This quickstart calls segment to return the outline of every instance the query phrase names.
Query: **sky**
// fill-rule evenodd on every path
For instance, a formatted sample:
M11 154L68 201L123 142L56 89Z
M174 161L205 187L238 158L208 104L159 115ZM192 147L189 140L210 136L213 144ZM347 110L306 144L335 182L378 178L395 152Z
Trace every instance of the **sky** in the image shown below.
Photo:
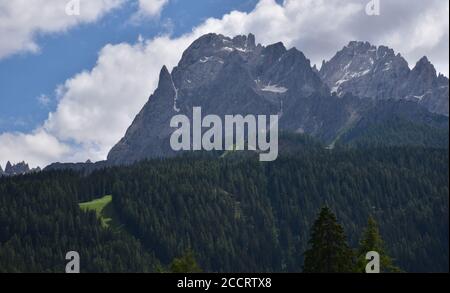
M375 45L387 45L405 57L411 67L423 56L427 56L439 72L449 76L449 1L443 0L194 0L0 0L0 166L4 167L7 161L15 162L26 161L33 167L46 165L53 162L75 162L104 160L111 147L119 140L156 87L160 69L165 64L170 70L177 64L183 51L197 38L209 32L221 33L228 36L253 33L257 41L265 45L281 41L288 47L297 47L318 67L324 59L328 60L351 40L368 41ZM373 15L366 5L374 3L379 12Z

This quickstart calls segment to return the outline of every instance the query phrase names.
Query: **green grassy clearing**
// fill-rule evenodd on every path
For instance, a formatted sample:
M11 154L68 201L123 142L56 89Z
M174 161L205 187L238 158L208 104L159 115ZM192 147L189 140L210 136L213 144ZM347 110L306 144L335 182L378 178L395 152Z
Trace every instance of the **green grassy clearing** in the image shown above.
M109 195L104 196L104 197L87 202L82 203L78 204L83 211L95 211L96 215L100 219L102 227L107 228L120 228L119 222L117 221L117 217L112 204L112 197L113 196Z

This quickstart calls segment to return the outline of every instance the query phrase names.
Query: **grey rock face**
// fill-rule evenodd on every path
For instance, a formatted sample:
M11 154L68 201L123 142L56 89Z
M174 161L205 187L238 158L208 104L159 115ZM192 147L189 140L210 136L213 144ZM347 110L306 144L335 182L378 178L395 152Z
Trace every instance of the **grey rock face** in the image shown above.
M13 165L9 162L8 162L5 168L5 173L12 175L23 174L29 172L30 170L29 166L25 162L21 162L17 164Z
M40 169L30 169L28 164L24 162L21 162L16 164L12 164L8 161L3 172L0 166L0 176L12 176L26 174L28 173L40 171Z
M416 101L425 107L430 111L448 116L449 114L449 80L444 76L440 74L440 75L436 77L436 71L433 65L429 62L427 58L423 57L416 65L411 72L408 81L409 91L406 91L406 97Z
M173 156L177 154L170 148L170 137L174 129L170 127L170 120L174 115L183 114L191 118L193 107L201 106L203 116L213 114L221 116L242 114L265 115L278 114L280 118L279 125L280 130L309 134L318 138L327 143L333 143L339 136L357 123L374 105L373 94L377 94L383 99L387 99L394 93L404 90L402 80L412 75L404 59L386 47L375 48L367 43L351 43L351 49L338 53L340 57L324 64L320 72L316 68L312 68L309 60L296 48L287 50L282 43L276 43L265 47L256 43L253 34L231 38L215 34L207 34L195 41L184 53L179 63L171 73L164 66L161 71L157 88L120 141L114 146L108 155L108 164L128 164L142 159ZM356 76L364 79L366 75L378 76L380 84L388 84L385 91L380 85L365 87L360 85ZM333 89L338 95L330 95L330 88L327 83L332 86L342 79L348 79L349 83L341 83L342 88ZM421 79L421 70L417 68L417 79ZM439 84L445 84L445 78L440 77ZM346 72L342 73L340 68L346 68ZM370 84L369 79L363 85ZM326 82L322 82L321 74Z
M291 118L297 119L298 111L301 111L303 116L318 116L313 113L319 110L313 106L315 99L329 99L329 89L311 67L310 62L301 52L294 48L287 50L281 42L265 47L255 43L255 37L251 35L232 38L214 34L208 34L195 41L184 53L177 67L170 74L165 66L161 71L158 88L138 115L124 137L109 153L107 162L118 163L130 163L143 158L162 157L176 154L170 149L169 140L174 129L170 128L170 120L176 113L192 117L192 107L201 106L203 115L213 114L217 115L256 114L261 115L280 114L282 127L302 132L319 132L317 125L304 117L296 123L292 123Z
M449 91L449 79L441 75L437 76L434 66L424 56L411 71L406 61L400 54L396 54L392 49L384 46L376 47L366 42L351 42L328 61L323 63L320 73L322 79L338 97L346 93L351 93L356 96L370 98L378 100L389 99L397 100L402 99L414 101L434 113L448 115Z

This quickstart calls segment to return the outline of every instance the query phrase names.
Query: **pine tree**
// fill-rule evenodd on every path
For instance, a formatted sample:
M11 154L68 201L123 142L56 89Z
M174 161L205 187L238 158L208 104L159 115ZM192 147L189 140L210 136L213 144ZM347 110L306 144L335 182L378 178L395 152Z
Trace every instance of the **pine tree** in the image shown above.
M354 272L353 252L349 247L347 243L343 228L337 221L336 217L328 207L322 208L318 218L315 222L312 228L311 237L309 242L310 248L305 253L305 255L303 271L307 273L339 273Z
M365 268L367 263L366 256L367 252L372 251L379 253L380 257L380 272L399 272L400 270L398 267L394 266L392 260L388 255L385 250L383 241L380 235L378 225L375 219L370 216L368 220L367 227L363 233L362 239L360 240L358 252L358 259L357 264L359 272L365 272Z

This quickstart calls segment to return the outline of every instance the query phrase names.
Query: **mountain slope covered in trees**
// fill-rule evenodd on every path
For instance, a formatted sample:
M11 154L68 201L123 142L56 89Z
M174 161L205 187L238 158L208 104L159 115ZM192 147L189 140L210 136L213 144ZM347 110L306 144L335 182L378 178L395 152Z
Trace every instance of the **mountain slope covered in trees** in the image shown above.
M303 271L304 252L308 249L310 230L320 208L327 205L334 212L345 230L350 247L356 247L371 215L378 221L387 252L401 269L410 272L448 271L448 150L406 147L326 150L318 147L304 147L271 163L262 163L251 157L222 158L210 157L181 158L145 161L128 167L99 170L85 176L75 172L57 171L0 179L0 271L64 271L65 251L76 250L80 252L82 262L81 269L86 272L131 271L157 271L168 265L188 249L192 250L203 271L250 272L254 271L297 272ZM119 230L102 226L94 211L82 211L78 204L108 195L112 194L112 204L121 226Z

